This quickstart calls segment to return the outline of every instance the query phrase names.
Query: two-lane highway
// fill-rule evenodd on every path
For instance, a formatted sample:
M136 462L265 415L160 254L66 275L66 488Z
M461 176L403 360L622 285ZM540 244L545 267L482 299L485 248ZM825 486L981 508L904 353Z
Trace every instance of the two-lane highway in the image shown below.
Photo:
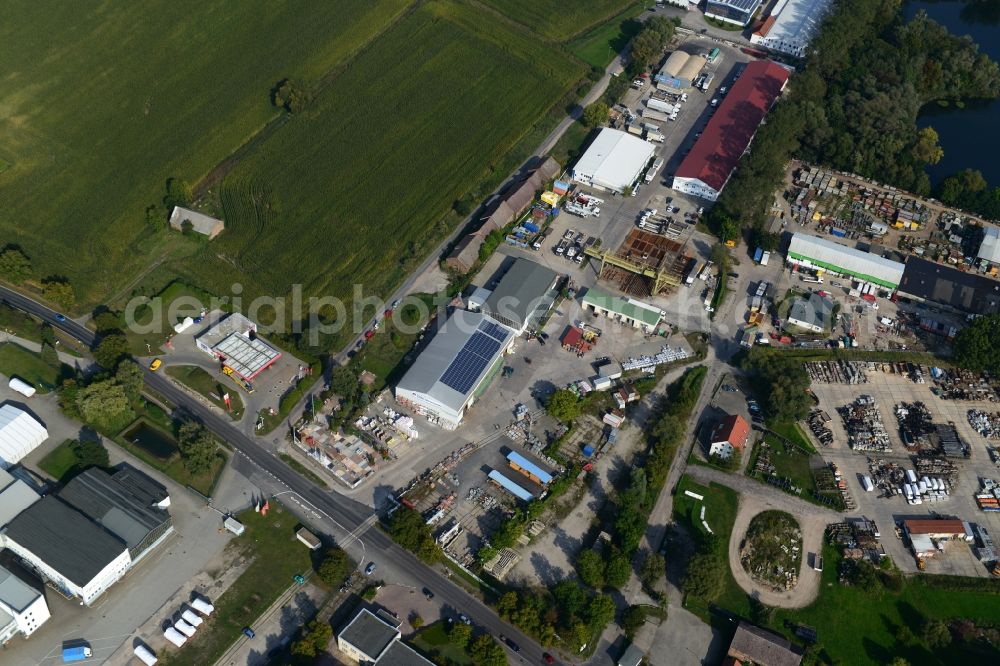
M322 490L298 474L263 446L256 438L246 435L233 426L229 420L219 416L183 391L164 376L145 369L145 380L148 387L204 424L206 428L295 493L308 501L347 531L352 532L366 526L373 513L370 508L348 498ZM397 566L408 571L423 584L433 589L443 602L473 618L476 624L496 637L503 633L519 644L521 651L516 657L508 650L509 656L517 663L542 664L543 649L519 630L500 619L495 612L449 579L394 543L387 535L375 528L363 533L369 557L394 561ZM92 331L19 293L0 286L0 300L43 320L91 347L97 338Z

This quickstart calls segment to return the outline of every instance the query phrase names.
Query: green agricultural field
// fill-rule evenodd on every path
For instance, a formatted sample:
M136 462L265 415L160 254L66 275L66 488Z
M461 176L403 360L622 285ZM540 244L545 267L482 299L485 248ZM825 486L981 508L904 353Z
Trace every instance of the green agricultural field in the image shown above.
M361 54L302 114L294 117L237 166L222 183L221 201L229 229L180 268L190 281L217 293L225 293L233 278L245 284L244 298L260 294L287 294L290 284L302 283L305 293L350 298L353 285L362 285L365 293L385 293L450 230L442 218L469 185L489 176L492 170L581 76L584 68L568 55L534 39L517 26L497 20L484 21L483 8L447 1L433 1L420 5Z
M146 209L162 201L166 178L177 177L196 183L280 114L270 103L270 89L286 76L314 86L361 49L412 4L412 0L331 0L307 5L291 1L153 0L141 3L43 3L13 0L4 4L4 19L0 24L0 56L7 85L0 88L0 162L8 166L0 174L0 236L25 248L40 278L54 273L69 276L82 303L93 304L125 285L170 244L178 252L193 252L201 243L163 234L163 211L147 222Z
M542 0L482 0L486 3L513 19L522 23L541 35L557 41L563 41L580 34L596 25L605 21L629 7L638 4L633 0Z

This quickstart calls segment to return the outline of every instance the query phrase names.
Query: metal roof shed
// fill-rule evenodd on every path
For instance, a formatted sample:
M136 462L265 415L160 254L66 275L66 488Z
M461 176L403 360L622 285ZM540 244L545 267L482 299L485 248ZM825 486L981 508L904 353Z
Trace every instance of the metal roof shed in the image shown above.
M512 450L507 456L508 462L521 468L538 478L541 484L546 485L550 483L553 478L551 474L545 471L522 455Z
M529 502L534 499L534 495L515 483L497 470L491 470L488 476L488 478L499 486L506 490L522 501Z

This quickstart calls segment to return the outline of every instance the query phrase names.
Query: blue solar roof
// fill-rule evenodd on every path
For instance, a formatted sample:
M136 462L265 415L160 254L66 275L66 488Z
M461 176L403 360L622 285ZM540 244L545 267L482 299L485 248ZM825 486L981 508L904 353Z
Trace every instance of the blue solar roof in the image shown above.
M515 464L538 477L543 485L551 482L553 477L549 474L520 454L516 452L512 451L507 456L508 461Z
M440 381L447 386L463 394L468 393L499 350L508 335L507 329L484 319L479 325L476 331L468 340L442 375Z
M523 501L528 502L532 500L534 496L529 492L515 483L507 477L496 470L491 470L487 477Z

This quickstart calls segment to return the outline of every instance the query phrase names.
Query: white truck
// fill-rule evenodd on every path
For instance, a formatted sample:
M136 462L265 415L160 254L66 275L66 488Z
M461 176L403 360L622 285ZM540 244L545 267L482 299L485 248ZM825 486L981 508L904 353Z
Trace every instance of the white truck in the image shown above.
M582 217L587 218L600 215L600 208L585 206L583 206L574 202L570 202L564 206L564 210L569 213Z

